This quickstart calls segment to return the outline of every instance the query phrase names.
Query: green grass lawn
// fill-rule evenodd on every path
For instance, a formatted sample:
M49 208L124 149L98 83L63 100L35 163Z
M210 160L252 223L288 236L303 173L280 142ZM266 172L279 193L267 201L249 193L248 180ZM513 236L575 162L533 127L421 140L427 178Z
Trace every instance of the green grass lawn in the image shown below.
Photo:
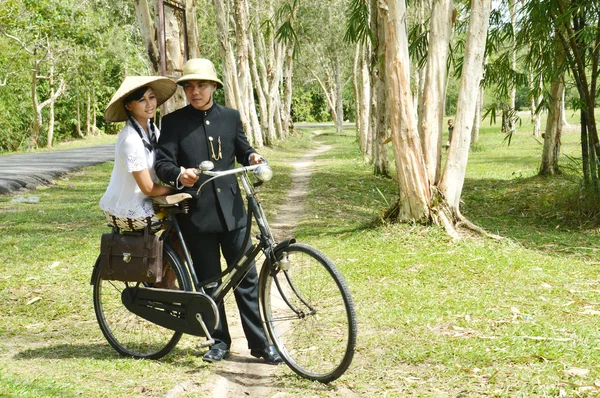
M318 247L338 265L351 288L359 320L359 338L355 360L345 376L326 387L300 379L285 367L280 367L279 389L293 396L341 396L342 387L365 397L442 396L596 396L600 382L600 290L596 285L600 279L599 228L597 216L580 211L578 177L573 170L555 178L537 178L542 147L523 126L508 148L496 126L483 125L478 149L470 154L461 210L474 223L505 238L499 241L477 237L453 241L438 227L403 224L373 224L398 195L394 180L373 176L370 167L362 162L353 129L338 135L329 129L316 138L307 133L264 151L277 175L261 191L263 203L272 217L290 185L291 161L322 142L332 145L334 149L317 157L305 216L294 231L298 240ZM17 195L0 197L0 313L0 395L32 397L47 396L162 396L177 383L191 379L200 384L211 372L211 367L202 362L190 338L161 361L141 361L119 358L104 340L94 318L89 278L101 235L106 229L97 204L106 186L112 164L86 168L57 181L55 185L24 194L40 196L39 204L12 202ZM579 135L575 133L563 136L564 152L577 158ZM574 162L563 157L562 164L567 171Z

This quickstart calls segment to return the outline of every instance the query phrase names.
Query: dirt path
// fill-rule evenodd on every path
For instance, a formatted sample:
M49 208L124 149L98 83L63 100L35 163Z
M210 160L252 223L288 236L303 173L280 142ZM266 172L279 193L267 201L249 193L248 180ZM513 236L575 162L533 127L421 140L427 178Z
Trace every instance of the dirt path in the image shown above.
M277 379L283 372L286 365L269 365L260 360L250 356L245 337L242 330L240 321L234 299L230 297L226 302L227 315L232 339L231 355L228 359L212 365L215 370L202 386L189 381L176 386L165 396L172 398L185 396L189 393L198 394L203 397L226 398L248 397L273 398L282 398L291 396L280 384ZM284 203L278 210L276 219L270 222L273 234L278 241L292 236L294 227L303 215L304 207L304 202L308 193L314 157L331 149L329 145L323 145L294 162L294 170L292 174L292 185Z

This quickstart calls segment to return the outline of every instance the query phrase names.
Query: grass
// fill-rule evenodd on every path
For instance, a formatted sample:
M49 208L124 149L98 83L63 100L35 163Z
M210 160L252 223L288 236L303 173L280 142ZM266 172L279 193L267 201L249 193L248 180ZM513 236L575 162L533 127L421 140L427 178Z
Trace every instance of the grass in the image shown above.
M276 171L273 181L262 189L261 199L272 218L290 185L291 161L322 142L332 145L334 149L317 157L306 213L294 232L299 241L319 247L339 266L351 289L359 318L359 340L355 360L345 376L327 387L299 379L283 366L278 381L282 391L300 396L342 396L345 388L361 396L500 396L596 396L600 377L600 335L597 326L600 313L600 258L597 246L600 230L597 218L580 212L578 176L569 173L551 178L536 177L542 148L527 132L519 133L507 148L497 126L484 126L477 151L471 152L463 194L462 212L474 223L505 237L501 242L477 237L454 242L439 228L404 224L371 226L398 194L393 180L373 176L370 167L362 162L352 129L338 135L328 129L316 139L310 135L296 136L274 148L262 150ZM211 367L202 363L190 339L184 339L175 351L161 361L138 361L119 358L104 340L95 321L88 281L105 223L96 205L107 184L111 163L80 170L35 193L41 200L36 204L11 202L14 196L0 196L0 302L5 304L0 309L0 396L162 396L177 383L190 379L200 384L211 372ZM577 157L578 134L566 134L563 138L564 152ZM565 169L571 163L563 157Z

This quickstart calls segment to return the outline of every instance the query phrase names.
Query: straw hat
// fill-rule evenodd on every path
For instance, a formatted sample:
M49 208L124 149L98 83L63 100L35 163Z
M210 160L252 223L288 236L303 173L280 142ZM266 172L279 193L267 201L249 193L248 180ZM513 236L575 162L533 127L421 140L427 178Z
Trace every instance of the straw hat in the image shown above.
M223 84L219 78L218 78L216 69L214 65L210 60L203 58L194 58L189 60L184 64L182 77L177 80L177 84L182 85L183 82L193 80L205 80L212 81L217 83L217 88L222 88Z
M157 100L157 106L159 106L169 99L173 95L177 88L177 84L171 80L165 77L155 76L128 76L123 82L112 98L106 109L104 114L107 121L118 122L127 120L127 115L124 107L123 100L130 94L136 90L144 86L148 86L153 89Z

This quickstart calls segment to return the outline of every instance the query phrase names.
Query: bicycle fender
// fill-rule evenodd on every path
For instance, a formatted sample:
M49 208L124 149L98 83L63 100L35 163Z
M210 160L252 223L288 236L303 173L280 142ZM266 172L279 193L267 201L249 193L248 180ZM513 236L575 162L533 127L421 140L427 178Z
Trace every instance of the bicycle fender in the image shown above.
M96 278L97 275L99 271L99 267L100 257L99 255L94 266L90 281L90 285L94 285Z
M286 248L292 244L296 243L296 239L294 238L288 238L290 239L286 239L276 245L273 251L276 253Z

